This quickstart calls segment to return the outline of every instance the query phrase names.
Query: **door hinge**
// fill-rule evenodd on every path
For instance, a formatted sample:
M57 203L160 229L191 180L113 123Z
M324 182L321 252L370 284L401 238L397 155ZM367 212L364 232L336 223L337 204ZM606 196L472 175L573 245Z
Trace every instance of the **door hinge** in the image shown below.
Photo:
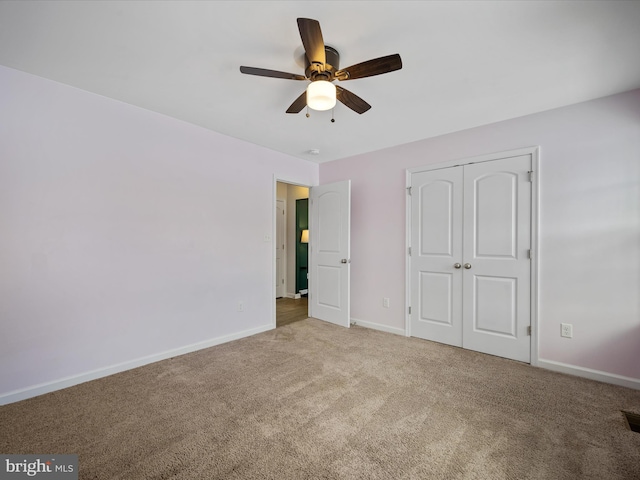
M408 195L412 195L412 188L410 185L408 188L407 186L407 191Z
M528 171L528 180L529 182L533 182L534 171Z
M412 251L411 247L408 247L408 255L410 256L412 255Z
M532 328L533 327L529 326L527 328L527 335L530 336L532 335Z
M532 251L530 248L528 251L528 259L532 259Z
M411 315L412 311L411 305L410 307L409 305L408 310L409 315Z

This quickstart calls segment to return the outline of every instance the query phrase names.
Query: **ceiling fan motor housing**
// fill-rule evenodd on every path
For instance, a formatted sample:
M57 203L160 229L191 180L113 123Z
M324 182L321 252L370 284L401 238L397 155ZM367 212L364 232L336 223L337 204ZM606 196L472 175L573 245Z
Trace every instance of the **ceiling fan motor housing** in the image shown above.
M340 56L338 51L331 46L325 45L325 52L326 60L325 65L313 64L310 63L306 55L304 56L305 64L305 76L312 81L321 80L333 81L335 78L335 72L339 70L339 66Z

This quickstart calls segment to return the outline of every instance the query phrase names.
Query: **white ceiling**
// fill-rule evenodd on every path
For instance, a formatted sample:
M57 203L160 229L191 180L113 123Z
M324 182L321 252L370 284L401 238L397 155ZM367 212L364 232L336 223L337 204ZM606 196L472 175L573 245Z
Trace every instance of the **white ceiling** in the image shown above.
M229 1L191 2L7 1L0 1L0 64L136 105L288 154L316 162L324 162L600 97L640 87L640 1ZM397 52L403 58L403 69L389 74L339 83L371 104L374 108L360 116L339 103L335 110L336 123L330 123L331 112L284 114L288 106L305 90L306 82L243 75L239 71L240 64L303 74L300 58L302 48L295 18L304 17L319 19L325 42L341 52L341 67ZM320 156L309 155L310 149L320 149Z

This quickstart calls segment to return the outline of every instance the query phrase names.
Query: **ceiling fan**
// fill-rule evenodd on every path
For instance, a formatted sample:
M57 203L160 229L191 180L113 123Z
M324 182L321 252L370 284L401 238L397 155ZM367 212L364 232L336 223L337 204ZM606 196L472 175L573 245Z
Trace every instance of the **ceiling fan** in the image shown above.
M285 113L299 113L305 106L317 110L328 110L334 107L337 100L359 114L367 111L372 107L366 101L349 91L332 83L336 79L343 81L373 76L398 70L402 68L402 62L399 54L390 55L366 61L343 69L339 68L339 54L337 50L324 44L320 25L317 20L305 18L298 18L297 22L305 53L305 74L302 75L254 67L241 66L240 71L245 74L294 80L310 80L307 90L300 95L289 107Z

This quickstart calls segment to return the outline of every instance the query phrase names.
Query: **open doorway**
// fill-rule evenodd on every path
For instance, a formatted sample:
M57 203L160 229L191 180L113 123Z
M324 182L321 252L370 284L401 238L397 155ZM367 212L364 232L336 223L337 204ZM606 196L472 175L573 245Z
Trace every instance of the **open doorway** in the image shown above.
M309 188L277 181L276 186L276 248L275 257L276 283L275 287L276 319L276 328L301 320L308 318L308 280L308 240L304 238L303 231L308 229L308 208Z

